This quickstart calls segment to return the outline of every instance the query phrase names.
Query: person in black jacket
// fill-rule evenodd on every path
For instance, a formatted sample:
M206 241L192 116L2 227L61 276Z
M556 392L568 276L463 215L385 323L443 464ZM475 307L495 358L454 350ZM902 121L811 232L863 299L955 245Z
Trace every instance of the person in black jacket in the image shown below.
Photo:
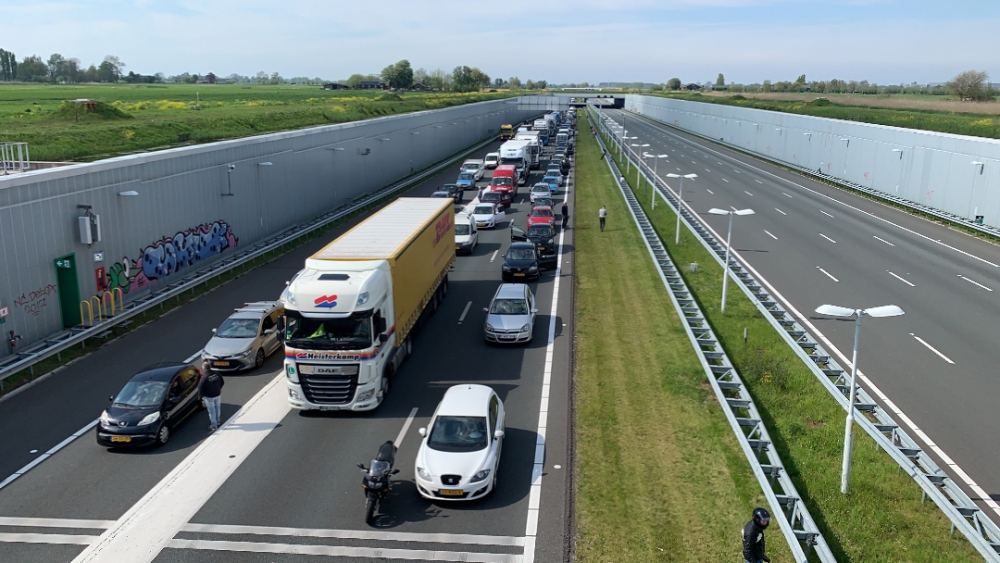
M742 533L743 551L743 555L745 563L770 563L770 559L765 552L765 544L764 531L770 523L771 516L767 510L758 506L753 512L752 518L743 528Z
M569 210L568 203L564 200L561 207L562 223L562 228L565 229L567 228L569 220Z
M221 374L211 369L211 365L207 360L202 363L203 369L203 376L199 384L199 391L205 402L208 412L210 420L210 431L215 431L218 427L220 422L221 406L221 390L224 385L224 381Z

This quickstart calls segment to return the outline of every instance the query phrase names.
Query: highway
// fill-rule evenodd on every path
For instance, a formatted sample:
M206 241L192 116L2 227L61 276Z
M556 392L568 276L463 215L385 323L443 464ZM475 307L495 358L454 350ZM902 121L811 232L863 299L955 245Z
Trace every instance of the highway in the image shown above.
M229 426L209 435L207 415L199 411L175 431L164 448L121 452L99 447L89 426L132 374L150 363L191 359L234 308L246 302L275 299L306 258L358 221L345 225L137 329L0 403L0 427L5 429L0 456L0 504L0 560L21 562L118 561L310 561L321 554L331 561L378 560L520 562L565 560L568 542L571 435L569 431L573 261L572 229L561 233L561 270L548 269L533 287L539 311L532 344L517 348L486 346L482 337L483 312L500 281L502 256L509 241L509 222L525 227L530 186L541 175L535 171L496 230L481 230L475 253L456 259L447 297L415 342L412 356L401 369L385 402L373 413L302 414L288 409L280 353L272 355L260 370L226 377L222 410ZM415 490L413 470L419 435L448 386L467 382L491 385L505 404L507 422L497 491L482 501L454 504L423 500ZM395 467L401 470L374 526L365 525L359 461L367 464L386 439L399 440ZM457 176L459 164L409 190L407 196L425 196ZM572 182L555 200L571 197ZM498 142L470 158L498 149ZM36 461L23 475L8 479ZM468 190L465 204L476 195Z
M993 403L1000 394L1000 379L994 370L998 356L995 341L1000 303L1000 247L807 178L652 121L613 109L604 113L626 128L631 143L651 145L643 151L668 155L658 163L658 174L677 192L677 180L665 179L665 173L698 174L697 179L684 181L683 200L725 241L728 217L708 214L710 208L755 210L754 215L733 218L732 251L772 288L771 292L825 345L832 342L842 366L850 366L854 329L854 320L836 320L813 313L821 303L857 308L894 304L906 311L903 317L862 320L858 380L937 460L994 521L1000 521L1000 472L997 453L986 447L1000 428Z

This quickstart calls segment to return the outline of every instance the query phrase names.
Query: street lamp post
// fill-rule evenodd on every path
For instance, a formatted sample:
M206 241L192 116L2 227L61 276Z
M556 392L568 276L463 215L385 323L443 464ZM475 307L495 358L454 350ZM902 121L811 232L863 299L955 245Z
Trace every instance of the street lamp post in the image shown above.
M732 230L733 216L738 215L742 216L755 214L752 209L731 210L725 210L717 208L711 208L708 212L712 214L729 216L729 223L727 237L726 251L724 265L724 274L721 304L721 311L724 315L725 311L729 273L728 264L729 266L731 232Z
M836 317L849 318L855 316L855 329L848 410L845 425L845 435L842 465L841 494L847 494L849 485L853 444L853 430L856 393L857 358L862 315L867 315L875 318L882 317L889 317L903 315L904 311L899 307L894 305L879 306L866 309L855 309L825 304L815 309L817 313Z
M640 165L641 159L638 158L639 153L641 148L651 146L647 143L643 144L633 143L632 142L631 146L638 147L635 152L637 156L637 180L636 187L638 187L641 182L640 173ZM645 196L645 190L644 193Z
M683 178L693 179L699 177L693 173L685 175L680 175L672 173L665 175L669 178L680 178L680 183L678 195L678 203L677 216L675 240L675 244L679 244L680 227L681 223L680 216L680 211L683 204L682 202L683 192Z
M626 173L630 172L630 161L627 153L629 150L626 146L627 141L634 140L638 139L638 137L633 137L627 136L627 130L625 135L622 136L622 142L620 146L620 158L624 159L626 163L627 168Z
M644 153L644 158L654 158L654 169L652 190L651 203L651 209L655 209L655 199L656 191L655 193L656 182L658 179L657 168L658 170L658 159L665 158L669 155L664 154L660 155L656 155L647 153Z

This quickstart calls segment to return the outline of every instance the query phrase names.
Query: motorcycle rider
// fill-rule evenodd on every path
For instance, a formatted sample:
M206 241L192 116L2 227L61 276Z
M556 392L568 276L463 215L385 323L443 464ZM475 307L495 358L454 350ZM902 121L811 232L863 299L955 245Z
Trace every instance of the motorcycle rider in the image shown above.
M770 563L770 559L765 552L765 546L764 531L767 527L771 519L771 515L765 508L757 507L753 511L751 520L744 526L742 531L743 555L745 563Z

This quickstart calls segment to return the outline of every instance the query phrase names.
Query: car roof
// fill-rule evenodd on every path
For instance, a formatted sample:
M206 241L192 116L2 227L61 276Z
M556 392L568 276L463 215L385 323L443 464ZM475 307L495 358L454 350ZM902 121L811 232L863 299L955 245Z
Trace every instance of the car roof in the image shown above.
M174 377L178 372L185 368L194 367L189 364L180 362L160 362L146 367L131 377L129 381L168 381Z
M516 283L504 283L499 286L494 298L522 298L527 296L525 291L526 287L524 284ZM524 244L531 244L529 243L521 243Z
M534 243L528 242L520 241L511 243L509 249L521 248L534 249Z
M549 206L537 206L537 205L532 208L532 211L537 210L551 210L551 207Z
M549 189L548 184L547 184L543 182L540 182L533 185L533 188L537 188L541 189L543 188L547 190Z
M437 410L437 416L488 416L489 401L494 392L489 386L471 384L455 385L447 390Z

